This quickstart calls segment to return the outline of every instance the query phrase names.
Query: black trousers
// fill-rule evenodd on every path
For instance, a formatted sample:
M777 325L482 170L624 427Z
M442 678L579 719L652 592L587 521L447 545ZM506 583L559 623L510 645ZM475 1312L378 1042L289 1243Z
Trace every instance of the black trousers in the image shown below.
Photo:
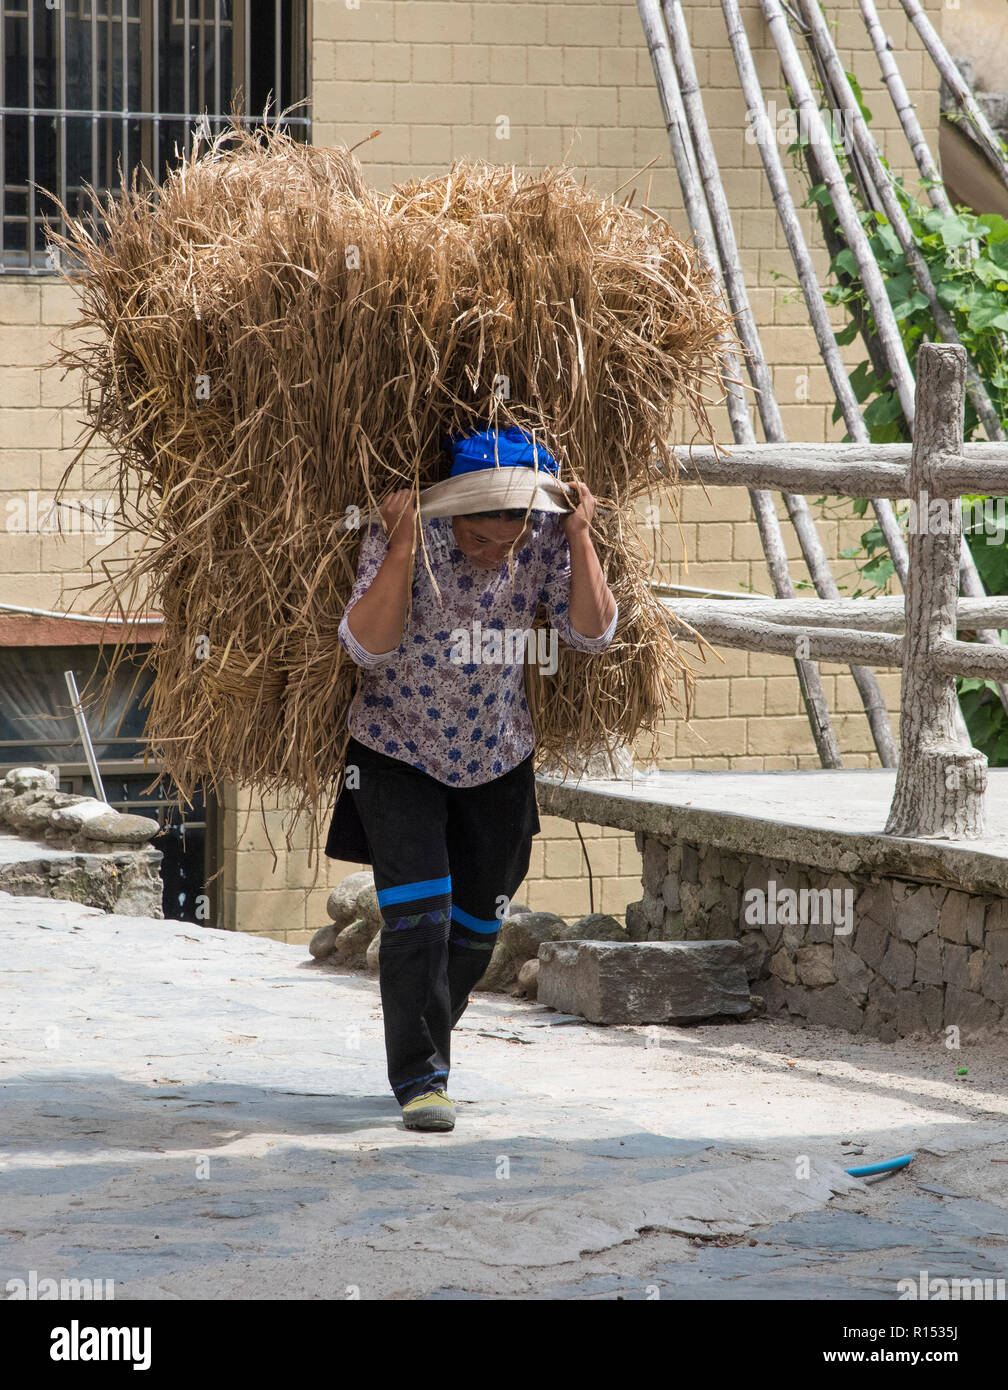
M508 903L528 871L532 839L539 830L532 756L503 776L475 787L457 788L446 785L402 761L374 751L351 738L346 757L347 768L358 767L358 785L349 790L367 838L383 922L379 973L389 1082L400 1105L428 1090L447 1087L451 1031L466 1009L469 993L486 971Z

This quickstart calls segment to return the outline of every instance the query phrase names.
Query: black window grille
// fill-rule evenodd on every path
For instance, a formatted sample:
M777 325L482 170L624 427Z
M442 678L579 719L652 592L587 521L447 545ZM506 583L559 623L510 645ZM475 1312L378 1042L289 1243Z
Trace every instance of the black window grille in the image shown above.
M92 211L85 183L114 195L142 168L160 182L182 153L189 153L197 129L211 137L225 124L236 97L247 125L261 126L268 102L271 124L286 108L295 107L280 123L296 138L309 140L307 0L0 0L0 271L34 274L52 273L59 268L46 242L46 223L62 232L62 217L47 191L57 196L73 218L88 219Z

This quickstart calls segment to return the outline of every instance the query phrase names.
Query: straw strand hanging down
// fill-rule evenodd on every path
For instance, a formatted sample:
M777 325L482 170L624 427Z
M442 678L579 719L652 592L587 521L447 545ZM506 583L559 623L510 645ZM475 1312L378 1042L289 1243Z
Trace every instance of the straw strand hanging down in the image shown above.
M310 815L310 851L315 852L340 782L356 670L336 638L356 569L361 517L399 487L418 490L445 475L442 437L514 424L532 431L599 500L594 539L621 611L613 646L591 658L563 647L556 677L529 676L540 756L571 766L600 749L630 740L688 701L691 672L647 583L653 563L634 530L633 505L644 494L676 486L672 433L680 408L710 442L709 399L724 396L717 352L731 321L712 273L661 217L647 218L591 191L565 166L535 174L462 159L441 177L409 180L384 195L368 188L351 152L302 145L274 127L252 133L235 121L204 151L197 150L152 193L133 189L101 203L97 229L67 216L68 234L58 238L87 333L61 350L62 365L80 372L87 437L59 483L67 487L92 435L103 439L123 506L118 522L144 542L133 554L102 564L98 612L162 611L164 636L147 660L154 672L145 736L180 800L229 778L262 796L286 794L288 847L300 815Z

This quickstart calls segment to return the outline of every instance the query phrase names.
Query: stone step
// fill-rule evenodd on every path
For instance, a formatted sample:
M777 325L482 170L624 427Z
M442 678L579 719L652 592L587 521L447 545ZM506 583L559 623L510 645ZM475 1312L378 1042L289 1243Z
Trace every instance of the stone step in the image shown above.
M734 940L623 943L561 940L542 943L539 949L538 1003L600 1023L658 1023L705 1018L720 1015L744 1015L750 1013L750 996L742 944Z

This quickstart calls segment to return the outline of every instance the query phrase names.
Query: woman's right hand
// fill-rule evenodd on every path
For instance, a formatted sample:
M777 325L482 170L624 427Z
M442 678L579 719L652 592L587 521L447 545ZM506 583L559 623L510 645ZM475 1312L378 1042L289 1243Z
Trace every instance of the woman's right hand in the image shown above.
M416 508L415 495L411 490L401 489L392 493L379 508L385 529L388 546L390 551L400 554L412 555L416 547L417 512Z

